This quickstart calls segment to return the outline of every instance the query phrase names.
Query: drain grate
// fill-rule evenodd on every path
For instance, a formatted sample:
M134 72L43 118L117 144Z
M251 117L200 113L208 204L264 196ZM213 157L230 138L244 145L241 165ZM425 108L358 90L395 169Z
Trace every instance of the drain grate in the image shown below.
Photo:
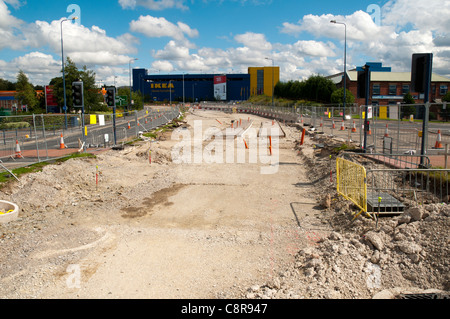
M392 196L386 193L377 193L368 193L367 198L367 208L369 212L373 212L377 213L379 208L380 214L403 213L405 207L402 203ZM382 198L380 203L378 203L378 198L380 197Z
M412 299L416 300L435 299L450 299L450 295L434 293L424 293L420 294L403 294L399 295L399 299Z

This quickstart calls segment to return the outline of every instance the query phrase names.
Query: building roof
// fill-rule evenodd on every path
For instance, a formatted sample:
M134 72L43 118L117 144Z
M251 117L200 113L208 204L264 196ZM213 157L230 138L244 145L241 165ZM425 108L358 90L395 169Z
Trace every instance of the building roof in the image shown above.
M411 82L411 72L371 72L371 82ZM432 75L432 82L450 82L450 79L434 73ZM351 81L357 81L357 71L348 71L347 73Z

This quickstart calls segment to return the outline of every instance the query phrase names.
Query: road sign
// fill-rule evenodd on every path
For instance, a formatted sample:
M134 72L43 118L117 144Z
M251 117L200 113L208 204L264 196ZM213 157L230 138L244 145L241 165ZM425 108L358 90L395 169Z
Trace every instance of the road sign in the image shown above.
M116 96L116 106L126 106L127 104L128 97L126 96Z

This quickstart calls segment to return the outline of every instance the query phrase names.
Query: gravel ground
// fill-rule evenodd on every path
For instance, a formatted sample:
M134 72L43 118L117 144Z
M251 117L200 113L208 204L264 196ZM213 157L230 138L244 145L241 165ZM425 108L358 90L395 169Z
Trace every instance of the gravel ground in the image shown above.
M331 162L325 148L320 152L312 146L319 142L331 147L340 142L330 139L307 137L305 145L298 146L300 134L297 128L282 125L287 137L281 139L273 156L277 159L276 174L261 174L261 168L274 167L260 159L253 163L248 157L244 163L173 163L173 151L180 143L171 132L161 133L156 141L145 140L120 151L108 151L92 159L74 159L59 165L46 166L42 172L26 175L1 190L0 198L18 204L20 208L19 220L0 225L0 297L5 299L58 298L199 298L351 299L394 298L403 293L436 292L443 294L449 289L449 242L450 208L445 204L433 204L410 208L404 215L381 220L377 230L373 221L361 218L348 228L352 207L336 194L330 175ZM212 127L223 130L244 115L195 110L185 118L185 131L191 133L200 120L204 130ZM250 115L255 129L268 120ZM200 145L207 146L209 141L200 141ZM99 174L98 185L96 181L97 166Z

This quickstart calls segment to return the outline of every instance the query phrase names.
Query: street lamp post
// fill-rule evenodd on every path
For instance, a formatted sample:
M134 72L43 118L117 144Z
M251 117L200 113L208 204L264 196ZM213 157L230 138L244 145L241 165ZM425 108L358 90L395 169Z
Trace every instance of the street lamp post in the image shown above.
M185 75L183 72L183 108L185 105Z
M74 17L71 19L64 18L66 19L61 20L60 24L61 34L61 48L62 62L63 82L64 105L63 110L64 108L65 116L65 127L67 130L67 106L65 78L65 70L64 55L63 36L63 22L67 21L74 20L78 19L78 17Z
M170 102L169 106L171 107L172 103L172 99L171 88L171 83L174 81L170 80L169 83L170 98Z
M134 58L129 61L129 76L130 92L130 97L128 105L128 111L132 110L131 109L132 95L131 76L131 62L134 61L138 60L138 58Z
M346 82L347 73L346 75L347 57L347 52L346 54L347 48L347 31L346 24L341 22L337 22L336 20L331 20L330 23L339 24L344 25L345 31L344 51L344 90L343 109L343 115L345 120L346 97L346 89L347 91Z
M272 62L272 109L274 106L274 60L266 57L265 59L267 60L271 60Z

